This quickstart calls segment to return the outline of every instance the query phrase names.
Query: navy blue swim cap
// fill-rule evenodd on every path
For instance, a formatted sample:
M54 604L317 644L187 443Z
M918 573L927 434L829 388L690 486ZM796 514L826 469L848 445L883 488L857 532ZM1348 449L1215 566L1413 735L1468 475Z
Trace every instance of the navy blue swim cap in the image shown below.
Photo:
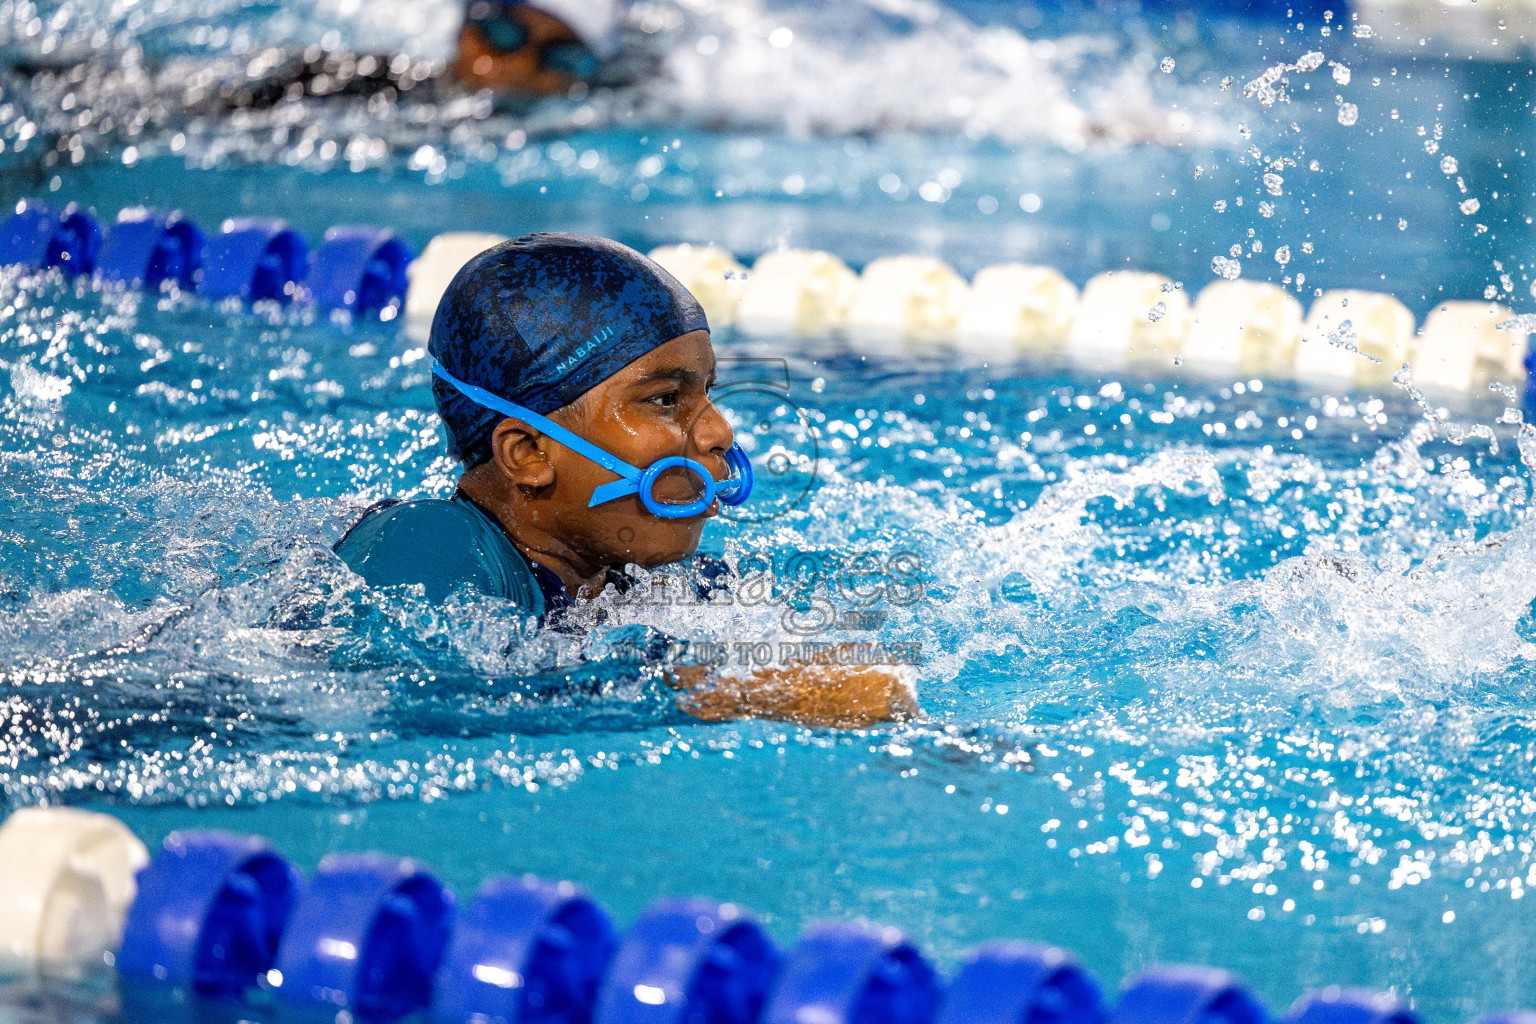
M543 415L563 407L639 357L681 335L709 328L699 302L665 270L642 254L609 239L560 233L539 233L502 243L472 258L454 277L435 312L427 349L455 377ZM504 416L477 404L437 377L433 377L434 399L447 433L449 453L470 468L490 458L490 437Z

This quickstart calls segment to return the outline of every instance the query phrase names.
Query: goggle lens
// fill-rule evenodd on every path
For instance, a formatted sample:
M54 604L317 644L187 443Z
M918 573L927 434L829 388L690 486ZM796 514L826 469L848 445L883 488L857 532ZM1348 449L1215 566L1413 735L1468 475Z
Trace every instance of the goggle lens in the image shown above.
M595 77L598 71L599 62L597 56L588 48L580 43L550 43L543 48L542 65L548 70L564 74L579 80L586 80Z
M471 22L480 32L490 47L503 53L519 50L528 44L529 38L528 31L521 23L498 11L471 18Z

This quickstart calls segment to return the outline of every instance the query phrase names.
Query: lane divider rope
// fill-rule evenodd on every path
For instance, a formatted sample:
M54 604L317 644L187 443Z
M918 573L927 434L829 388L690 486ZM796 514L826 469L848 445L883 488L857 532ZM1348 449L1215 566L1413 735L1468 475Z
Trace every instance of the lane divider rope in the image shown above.
M1182 285L1158 274L1127 270L1102 273L1079 289L1054 268L1011 263L985 267L969 282L937 258L907 255L875 259L858 274L832 253L800 249L764 253L750 269L719 247L684 244L659 247L649 254L700 298L712 325L752 336L842 337L855 346L901 344L955 349L993 360L1056 352L1099 368L1168 361L1194 370L1382 386L1409 362L1419 388L1469 393L1495 382L1522 387L1530 372L1529 319L1494 301L1441 301L1419 326L1408 308L1391 294L1346 289L1323 292L1305 312L1299 299L1276 284L1243 280L1213 281L1193 300ZM93 214L74 203L59 208L25 200L0 227L0 262L150 290L178 288L216 301L310 303L324 311L387 321L404 314L406 336L424 343L439 299L465 261L506 237L485 232L447 232L433 237L419 256L388 228L333 226L316 249L283 221L265 218L230 219L211 235L178 213L129 208L105 232Z
M1278 1020L1233 973L1204 966L1153 966L1129 980L1112 1006L1071 954L1057 947L1023 942L991 942L970 952L947 980L900 930L866 922L818 923L786 951L742 908L701 899L660 899L620 934L604 909L574 884L498 875L481 886L464 909L428 868L410 859L370 853L332 853L307 880L262 838L205 830L172 833L152 860L128 829L110 815L74 809L26 808L0 823L0 908L44 908L42 916L3 914L4 972L27 979L77 978L114 966L124 1020L146 1024L212 1019L219 1007L282 1008L286 1019L386 1023L417 1013L438 1024L1041 1024L1381 1024L1420 1024L1414 1013L1388 994L1334 986L1305 994ZM1484 1018L1479 1024L1536 1024L1536 1013L1514 1012ZM76 937L64 947L47 938L57 932Z

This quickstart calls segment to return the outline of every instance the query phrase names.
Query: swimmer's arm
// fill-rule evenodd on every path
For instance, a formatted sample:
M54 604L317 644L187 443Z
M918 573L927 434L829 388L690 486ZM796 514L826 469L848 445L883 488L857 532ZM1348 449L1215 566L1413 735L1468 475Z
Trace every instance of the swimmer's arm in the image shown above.
M790 662L783 665L758 669L744 679L717 675L704 666L673 666L666 675L669 685L680 691L676 702L681 709L705 721L714 722L754 717L793 722L809 726L855 729L914 718L920 714L913 685L905 670L884 666L833 665Z

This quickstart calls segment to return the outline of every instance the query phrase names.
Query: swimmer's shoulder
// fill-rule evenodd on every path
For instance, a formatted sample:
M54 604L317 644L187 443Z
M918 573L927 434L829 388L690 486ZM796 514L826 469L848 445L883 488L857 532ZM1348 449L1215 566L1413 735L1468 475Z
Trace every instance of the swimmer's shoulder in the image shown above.
M429 599L439 602L464 585L480 593L513 601L533 615L544 614L543 596L528 564L497 524L466 498L391 500L371 506L335 546L336 555L371 586L420 585Z

